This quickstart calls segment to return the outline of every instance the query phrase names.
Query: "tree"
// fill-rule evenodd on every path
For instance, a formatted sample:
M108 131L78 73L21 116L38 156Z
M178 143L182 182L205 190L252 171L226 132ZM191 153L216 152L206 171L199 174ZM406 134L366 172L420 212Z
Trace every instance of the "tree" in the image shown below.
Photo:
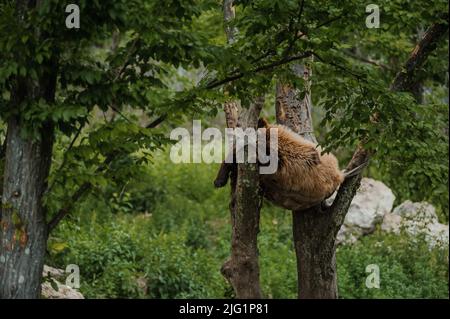
M350 67L340 54L349 55L346 51L333 53L321 51L325 49L334 47L333 41L327 31L314 33L308 23L318 28L344 18L348 21L354 19L345 8L336 17L322 23L306 22L299 23L305 10L304 1L299 1L297 14L289 22L287 29L294 35L284 48L284 53L294 50L296 41L303 38L303 49L313 47L310 56L314 56L317 62L330 66L340 71L339 76L344 77L344 82L352 83L348 87L349 91L356 86L362 90L356 94L345 91L333 96L334 91L325 93L330 102L325 104L327 114L324 121L332 124L333 128L327 139L328 143L334 145L343 145L344 141L359 140L360 143L346 169L349 171L368 162L369 158L383 148L382 154L385 155L394 148L389 139L384 139L385 134L392 131L390 126L395 125L397 131L402 132L409 126L404 126L398 122L408 122L412 111L422 121L427 121L427 116L419 109L415 107L408 95L397 94L406 91L415 94L416 74L448 29L448 17L444 16L427 31L407 62L404 69L398 72L391 87L382 87L381 81L368 70L365 74L356 68ZM298 271L298 298L338 298L335 250L337 234L342 225L351 202L359 186L361 174L348 179L342 184L332 205L328 207L325 203L301 212L293 212L293 229ZM306 84L302 94L296 89L302 72L298 76L298 66L288 70L288 80L282 76L287 73L276 73L284 81L278 82L276 107L277 121L287 125L308 139L316 141L312 131L311 104L308 76L304 81L300 81L300 86ZM280 7L266 7L263 3L251 4L252 20L263 14L279 17L275 13ZM332 114L342 119L342 111L347 109L353 111L344 117L348 119L338 124L330 119ZM322 10L307 8L306 19L314 19ZM355 56L363 62L379 67L380 64L360 55ZM399 111L407 104L411 108L400 115ZM380 95L388 93L387 99L380 99ZM395 136L388 136L395 140L397 136L403 136L397 132ZM267 56L275 52L267 50ZM396 111L387 111L388 106ZM342 135L347 136L347 140L341 139ZM283 51L281 44L277 51ZM416 144L417 153L421 152ZM362 106L365 111L358 111ZM329 90L330 84L324 86ZM335 31L340 28L334 25ZM297 75L297 79L291 77Z
M6 137L2 145L3 179L0 238L0 298L36 298L40 296L40 285L48 235L61 220L68 215L82 198L99 185L119 183L138 171L139 164L148 159L148 155L135 156L137 149L155 150L167 141L161 134L152 133L151 129L167 118L155 104L167 106L166 102L171 90L162 76L180 65L186 66L208 61L207 46L202 35L189 31L195 18L210 7L211 2L194 3L131 1L116 1L112 3L84 1L80 2L81 29L68 29L65 25L65 1L35 1L21 0L17 1L3 1L0 5L0 115L7 127ZM105 112L110 109L119 114L99 127L89 126L89 117L94 108ZM140 109L156 120L143 127L123 114L128 108ZM60 166L51 168L54 143L56 139L65 141L64 160ZM120 45L109 48L108 41L113 35L121 37ZM102 53L101 57L92 53L96 45ZM170 115L176 117L179 111L173 106ZM76 189L72 194L67 194L67 189Z
M158 127L182 122L188 116L214 116L224 102L239 101L243 108L239 121L243 127L254 127L262 102L257 98L265 95L277 83L287 83L294 89L303 88L304 82L290 66L294 63L305 63L306 58L315 57L311 69L321 77L311 79L315 94L310 97L325 112L321 126L327 129L325 138L319 141L329 149L353 146L357 140L365 144L350 163L357 163L368 154L395 179L401 174L404 191L420 196L425 184L443 188L449 171L439 160L448 153L443 133L433 129L436 118L442 119L442 104L424 95L424 105L417 105L411 95L389 91L387 84L398 71L397 65L406 56L411 34L417 35L416 25L448 24L446 1L439 0L418 4L403 0L381 1L385 12L378 38L363 25L366 2L358 0L343 1L263 0L234 2L238 14L227 26L239 31L233 43L227 43L222 29L222 8L215 0L169 1L120 0L112 2L80 1L80 29L68 29L65 25L65 1L6 0L0 3L0 155L2 180L0 222L0 298L33 298L39 296L40 280L48 235L63 219L69 217L83 199L109 185L120 185L139 173L139 165L149 160L151 153L169 142ZM237 296L259 296L256 239L259 207L254 164L240 164L234 213L240 228L235 228L235 239L246 234L253 245L241 257L234 249L234 262L252 279L253 289ZM446 86L445 78L439 71L447 50L441 44L423 65L422 84L441 89ZM331 209L340 211L333 225L325 221L322 226L335 232L357 184L358 177L345 182ZM174 90L174 79L179 80L178 68L201 71L205 74L196 82L183 80L183 90ZM329 253L322 265L324 274L333 263L333 254ZM145 126L136 119L135 111L141 111L146 117ZM99 114L104 117L100 125L89 120ZM328 252L332 252L332 236L326 240ZM414 72L424 61L406 67ZM246 253L252 261L249 269L245 268ZM308 227L306 220L295 228ZM56 153L63 159L56 163ZM423 56L429 55L432 50L425 50ZM312 244L307 251L318 248Z
M222 266L221 272L233 287L237 298L262 298L260 287L257 236L259 232L259 222L262 199L260 190L258 186L259 182L258 164L249 162L246 156L246 162L238 164L237 173L230 176L231 192L230 208L232 229L231 256ZM248 128L256 129L260 113L264 103L264 99L259 97L246 109L239 110L239 103L235 101L227 102L224 107L227 123L227 127L232 128L241 127L244 131ZM233 1L224 0L224 17L225 23L230 23L235 15ZM228 43L234 43L236 30L228 24L226 28Z
M351 177L344 182L339 189L332 205L327 208L325 203L303 211L293 211L293 231L295 248L297 257L298 279L298 298L338 298L336 263L336 236L343 223L351 202L360 184L361 178L361 172L357 176ZM402 71L398 73L394 79L390 88L393 91L407 91L412 92L413 86L416 81L415 75L422 66L431 52L436 48L436 44L441 40L448 30L448 23L434 23L427 31L412 52ZM310 108L310 93L309 86L305 87L305 97L301 102L291 98L286 104L286 95L297 96L290 87L286 87L279 89L277 97L277 106L284 109L276 113L285 115L286 120L277 116L278 122L284 122L296 132L311 140L309 128L313 127ZM359 145L347 167L348 171L365 163L369 160L370 152L364 149L364 143ZM375 119L378 114L374 114Z

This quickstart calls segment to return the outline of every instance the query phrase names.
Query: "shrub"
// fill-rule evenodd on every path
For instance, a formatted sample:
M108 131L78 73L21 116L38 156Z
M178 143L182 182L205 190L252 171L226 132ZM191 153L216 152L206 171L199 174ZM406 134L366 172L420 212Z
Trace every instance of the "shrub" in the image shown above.
M406 234L398 235L378 232L372 235L364 237L354 245L340 247L337 254L338 274L340 294L342 298L448 298L448 250L437 248L430 250L424 238L412 238ZM365 271L368 264L377 264L380 271L380 288L366 288L365 281L368 275Z
M114 206L99 200L94 196L87 197L70 219L64 221L50 239L48 264L65 269L66 264L78 264L81 274L81 291L88 298L227 298L233 297L232 289L220 274L220 267L230 254L229 188L217 190L211 186L218 166L205 164L176 165L169 162L167 154L162 153L155 156L155 163L146 169L140 180L129 184L126 189L128 196L116 197ZM405 235L386 234L378 231L374 234L364 237L352 246L339 246L337 254L339 294L341 298L448 298L448 251L436 249L430 251L422 238L414 240ZM261 284L264 296L271 298L296 298L297 277L295 256L292 240L292 228L291 213L265 203L261 215L261 229L259 240ZM366 268L370 264L378 264L381 274L380 289L369 289L365 286Z

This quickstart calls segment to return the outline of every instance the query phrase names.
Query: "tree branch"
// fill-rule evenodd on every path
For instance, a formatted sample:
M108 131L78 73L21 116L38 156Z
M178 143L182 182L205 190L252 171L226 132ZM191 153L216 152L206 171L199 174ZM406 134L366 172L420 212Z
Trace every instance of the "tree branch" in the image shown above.
M274 62L258 67L246 73L242 72L239 72L233 75L231 75L220 80L216 80L211 82L205 86L205 89L212 89L228 83L239 79L245 77L243 76L254 74L263 71L269 70L282 65L309 57L313 55L313 51L306 51L304 53L292 56L290 56Z
M330 65L347 73L362 81L366 81L364 77L362 75L355 73L349 69L343 66L333 62L329 62L324 59L316 53L313 52L312 55L317 58L320 62Z
M92 185L91 183L87 182L83 184L82 184L75 193L71 196L70 201L67 202L65 206L63 206L51 220L47 225L48 229L48 233L50 233L59 223L64 217L70 213L73 208L75 203L85 194L87 193L87 191L91 189Z
M92 189L93 185L89 182L86 182L80 186L70 198L70 199L54 216L47 225L49 234L58 224L61 220L71 212L76 202L80 199ZM97 168L95 172L97 174L107 169L116 156L116 153L111 153L113 154L108 155L102 165ZM166 115L162 115L154 121L145 127L148 128L154 128L166 119Z
M232 225L231 255L221 268L221 272L234 289L237 298L262 298L259 277L259 270L257 240L262 199L259 187L259 179L258 164L245 162L237 165L237 170L233 170L231 174L231 190L230 209ZM264 97L257 97L248 109L242 109L238 116L238 101L225 102L224 109L228 127L256 128L264 102ZM233 0L224 0L224 20L229 23L235 16ZM226 32L229 44L234 41L236 29L231 29L227 26ZM243 73L239 73L236 79L245 75Z
M414 83L414 78L417 70L421 68L432 51L436 48L438 43L448 31L448 14L445 17L446 22L441 22L433 24L427 31L411 53L402 71L398 72L393 81L390 87L391 91L396 92L409 91L411 87L411 83ZM340 186L335 199L332 205L329 209L330 213L334 215L333 222L333 230L336 235L343 222L349 206L359 186L359 183L362 177L361 173L349 178ZM369 160L371 155L369 151L364 148L364 143L361 143L356 150L351 160L347 166L347 170L350 170Z
M446 21L433 24L425 33L420 42L419 42L411 53L409 58L400 72L396 76L391 86L391 90L399 92L406 91L410 91L415 79L415 74L422 66L432 51L436 49L438 43L444 37L448 30L448 13L442 18Z
M83 128L83 124L80 124L80 126L77 130L67 149L64 154L62 162L58 169L56 170L55 175L59 175L59 174L62 170L66 164L67 160L67 155L73 147L81 132ZM53 188L55 183L55 179L52 184L48 186L46 191L45 192L45 193L49 193Z
M59 223L62 219L70 213L74 206L77 201L81 198L89 191L90 191L93 186L91 182L85 182L74 192L70 199L54 216L48 224L48 232L50 233ZM95 174L99 173L106 169L116 156L116 154L112 153L106 157L105 161L96 169Z
M342 52L344 53L344 54L354 59L362 62L365 63L377 66L386 70L390 70L391 68L388 66L382 63L377 62L370 59L366 58L363 57L353 53L346 50Z
M160 124L166 119L168 115L166 114L164 114L160 116L156 119L147 125L146 128L154 128Z

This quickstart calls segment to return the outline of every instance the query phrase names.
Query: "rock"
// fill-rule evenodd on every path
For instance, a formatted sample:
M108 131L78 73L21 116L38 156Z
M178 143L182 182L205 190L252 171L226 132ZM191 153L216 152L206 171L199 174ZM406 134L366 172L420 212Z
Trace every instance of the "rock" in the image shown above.
M449 240L449 225L447 225L440 223L436 223L432 224L429 224L427 228L427 232L425 238L429 244L430 248L438 247L447 248L448 250Z
M391 190L384 183L368 178L362 178L361 185L354 198L350 206L343 225L338 233L337 240L338 243L352 243L360 236L371 233L375 230L376 225L382 222L384 215L392 210L393 204L395 200L395 196Z
M396 207L392 213L386 214L381 225L381 229L388 232L393 232L398 234L403 230L411 236L418 236L423 235L429 245L430 249L437 246L442 247L448 247L449 241L449 226L438 222L438 218L436 214L435 209L432 205L426 202L421 202L415 203L408 200Z
M370 233L374 231L376 224L380 223L383 219L384 215L392 210L395 197L392 191L382 182L367 178L363 178L359 189L351 204L344 223L353 228L359 228L362 232L364 234Z
M438 217L436 214L434 206L426 202L414 202L407 200L400 205L395 208L392 213L400 216L403 218L416 220L417 221L421 221L425 223L438 223Z
M57 279L61 279L65 277L65 274L63 270L55 268L45 265L44 264L43 275L44 278L49 277Z
M395 214L389 213L385 215L382 223L381 228L383 231L399 233L400 231L400 226L402 218L401 216Z
M53 284L50 282L43 282L42 287L41 293L43 298L50 299L84 299L83 295L75 289L68 286L60 283L55 280Z
M84 296L77 290L66 285L61 283L61 281L65 280L65 273L63 270L44 265L43 276L44 280L42 284L41 293L42 297L48 299L84 299Z
M362 235L358 230L349 228L344 224L341 227L340 231L338 232L337 237L336 239L338 244L352 244L356 242L358 238L358 237Z
M400 233L402 229L412 236L419 236L423 235L431 248L437 246L444 247L448 247L449 241L449 226L439 223L434 206L426 202L414 202L407 200L397 207L391 212L395 198L391 190L383 183L369 178L363 178L360 187L351 204L343 225L337 235L337 244L349 244L353 243L360 237L373 232L377 224L381 223L381 230L388 232ZM335 198L332 195L329 204Z

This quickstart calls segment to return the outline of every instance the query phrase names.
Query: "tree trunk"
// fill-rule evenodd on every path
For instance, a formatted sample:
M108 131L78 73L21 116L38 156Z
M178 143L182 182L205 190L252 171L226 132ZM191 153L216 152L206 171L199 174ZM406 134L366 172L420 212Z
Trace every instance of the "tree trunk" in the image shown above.
M330 216L325 212L321 211L318 207L314 207L305 211L293 212L293 233L295 249L297 260L298 288L298 297L304 299L333 299L337 298L337 287L336 266L334 241L326 235L329 234L328 228L330 224Z
M37 134L25 133L26 129L31 123L24 121L21 117L21 112L24 102L36 101L42 98L48 103L54 103L57 77L57 56L55 55L42 63L39 81L18 76L14 79L10 105L11 110L17 110L8 116L3 178L2 205L0 212L0 299L7 298L39 298L41 290L41 281L43 266L47 245L48 229L42 199L47 187L47 180L50 169L54 136L54 128L51 122L33 123L40 126L37 130ZM32 1L22 0L16 2L17 18L19 22L26 16L25 11L30 10L40 5L41 1ZM42 39L39 28L35 27L34 35L37 40Z
M293 233L295 250L297 259L298 291L298 298L303 299L338 299L336 258L335 254L336 250L336 236L344 220L352 199L360 185L361 177L357 175L346 180L342 185L347 191L338 195L330 208L322 209L322 204L303 211L293 211ZM360 158L362 164L365 158Z
M305 79L304 98L299 100L300 92L287 83L277 83L276 94L276 114L277 122L290 128L306 139L312 142L317 143L313 130L312 115L312 105L309 79L311 75L311 70L304 66L295 64L292 67L294 74Z
M331 224L330 215L323 211L319 205L303 211L293 211L293 237L297 262L298 298L337 298L337 286L335 252L335 238L332 238L329 228ZM317 143L313 130L312 116L311 112L312 106L309 80L312 72L306 67L301 65L294 65L293 70L297 76L304 78L305 83L303 99L298 99L302 94L288 84L278 83L277 87L276 108L277 122L287 126L308 140Z
M293 235L297 264L298 288L298 297L303 299L333 299L338 298L335 249L337 233L348 209L343 199L353 198L354 194L359 186L360 177L349 179L352 185L344 196L339 198L334 208L337 214L331 214L330 209L322 209L322 204L302 211L293 211ZM312 115L312 107L310 85L311 70L304 66L294 65L293 69L297 76L302 76L305 81L304 94L293 88L288 84L277 84L277 91L276 106L277 122L289 127L307 140L317 143L313 130ZM367 158L358 152L358 161L354 160L352 166L364 162ZM298 96L304 95L303 99L299 100ZM338 224L336 215L340 217ZM338 202L343 204L337 205Z
M231 251L231 256L223 265L221 269L222 274L231 283L237 299L262 298L260 286L257 238L259 231L260 210L262 202L262 196L259 186L259 178L258 163L248 163L246 155L245 162L237 165L237 170L232 172L230 177L231 191L230 207L232 228ZM240 109L240 115L237 101L225 103L224 108L228 128L240 127L244 130L252 127L256 130L260 113L264 103L264 98L258 96L248 109ZM228 24L235 18L235 11L233 5L233 0L224 0L223 5L225 27L228 43L233 44L237 30Z
M336 266L336 236L343 223L351 202L355 195L361 180L361 173L346 179L339 188L333 204L329 207L321 205L302 211L293 211L293 228L294 242L297 260L298 284L298 298L327 298L334 299L338 297ZM303 72L306 82L304 99L299 101L292 98L300 95L287 85L279 85L277 89L277 98L276 107L277 121L286 125L307 139L314 141L311 113L310 87L308 81L309 72ZM436 47L448 30L448 16L446 16L447 23L436 23L430 27L412 52L402 71L396 75L390 89L394 91L413 91L414 84L417 80L417 72L426 60L428 56ZM346 169L350 170L368 161L370 155L361 142Z
M35 140L35 137L25 138L21 136L21 123L17 116L13 116L8 122L6 157L5 161L1 219L0 244L0 298L38 298L40 295L41 279L45 254L47 245L47 228L45 214L41 202L50 168L53 140L53 129L49 126L44 127L40 133L40 140Z
M232 174L230 178L231 182L231 199L230 206L232 226L232 233L231 256L223 265L221 271L224 276L230 283L233 287L237 298L242 299L262 297L260 286L257 238L259 231L260 210L262 202L262 198L259 186L259 173L257 163L247 163L247 156L245 156L246 163L237 164L237 174ZM257 98L250 108L242 110L239 117L238 126L244 129L249 128L257 129L258 118L264 102L263 98Z

